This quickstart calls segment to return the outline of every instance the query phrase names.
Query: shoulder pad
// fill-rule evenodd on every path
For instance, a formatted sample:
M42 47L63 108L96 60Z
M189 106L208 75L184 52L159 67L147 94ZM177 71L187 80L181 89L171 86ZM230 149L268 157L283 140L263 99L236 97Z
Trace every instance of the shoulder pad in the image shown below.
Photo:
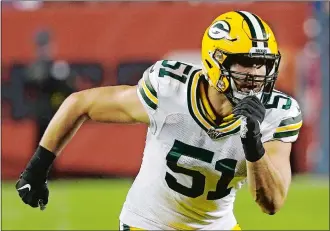
M270 100L265 106L267 110L265 118L261 126L262 137L262 141L265 142L271 140L279 140L285 142L292 142L296 141L298 137L299 131L302 125L302 114L299 105L295 99L285 94L278 91L274 91Z

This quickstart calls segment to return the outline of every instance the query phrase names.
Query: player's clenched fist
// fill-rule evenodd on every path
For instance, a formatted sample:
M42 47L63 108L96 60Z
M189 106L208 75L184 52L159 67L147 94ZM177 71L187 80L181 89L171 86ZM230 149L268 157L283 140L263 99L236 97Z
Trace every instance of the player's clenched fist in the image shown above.
M46 204L48 203L49 191L47 185L47 179L48 173L52 163L56 156L51 152L44 148L39 146L34 155L21 175L15 186L18 193L23 202L35 208L39 206L41 210L45 209Z
M265 116L265 112L266 110L264 106L259 99L255 96L247 96L240 101L233 110L233 115L234 113L235 117L240 117L244 116L246 119L247 132L246 136L254 136L260 134L260 125L263 121Z
M262 144L261 140L260 125L264 119L266 110L264 106L259 99L255 96L247 96L240 101L233 110L234 117L240 117L242 121L241 122L241 138L246 158L248 161L253 162L258 160L264 155L265 151Z
M43 210L48 202L49 191L46 182L36 182L32 183L32 181L29 181L25 179L21 175L20 179L17 181L16 186L16 190L17 190L20 197L24 203L29 205L34 208L39 207Z

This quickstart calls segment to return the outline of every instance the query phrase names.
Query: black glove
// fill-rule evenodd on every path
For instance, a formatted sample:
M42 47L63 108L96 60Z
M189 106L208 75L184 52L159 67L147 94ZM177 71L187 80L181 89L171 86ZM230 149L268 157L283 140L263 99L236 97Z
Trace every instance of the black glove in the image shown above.
M56 156L56 155L44 148L39 146L28 164L26 168L21 175L15 186L18 193L24 203L29 205L35 208L40 206L40 209L43 210L48 202L49 192L47 185L47 179L50 168Z
M240 101L233 110L234 116L238 118L241 117L242 120L241 125L241 138L245 155L247 160L251 162L254 162L258 160L264 155L265 151L261 141L260 125L264 119L266 110L264 106L256 96L247 96Z
M28 178L34 178L27 172L26 172L22 174L20 178L17 182L15 187L18 192L19 195L25 204L27 204L34 208L41 206L40 207L40 209L43 210L45 209L47 202L48 204L49 191L47 186L47 182L35 182L24 179L23 174L28 176Z

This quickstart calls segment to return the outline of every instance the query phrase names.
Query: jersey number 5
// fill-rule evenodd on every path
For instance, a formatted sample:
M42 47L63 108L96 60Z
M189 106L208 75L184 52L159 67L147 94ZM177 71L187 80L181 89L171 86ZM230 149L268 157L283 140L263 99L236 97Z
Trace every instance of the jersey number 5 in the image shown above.
M187 156L207 163L211 163L214 155L211 151L196 147L185 144L177 140L175 140L174 144L166 158L167 162L167 166L174 172L184 174L192 177L192 187L187 187L179 183L174 176L167 172L166 173L165 179L169 187L173 190L179 193L188 197L195 198L203 195L205 187L205 182L206 178L203 174L198 171L184 168L185 167L178 166L178 161L181 156ZM227 187L231 181L234 177L235 169L237 161L233 159L226 159L217 160L215 167L216 170L222 173L220 178L217 183L216 190L208 192L207 196L207 200L215 200L220 199L228 195L232 189Z

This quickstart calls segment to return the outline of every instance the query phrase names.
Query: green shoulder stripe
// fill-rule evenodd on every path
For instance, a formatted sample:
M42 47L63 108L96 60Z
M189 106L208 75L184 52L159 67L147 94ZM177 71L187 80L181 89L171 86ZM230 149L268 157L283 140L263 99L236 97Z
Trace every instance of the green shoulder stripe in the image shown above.
M299 132L299 130L293 130L295 131L290 131L284 132L274 133L273 137L276 138L283 138L297 135Z
M156 104L150 100L144 91L142 86L140 85L139 84L138 89L139 91L146 104L151 108L155 110L157 109L157 104Z
M157 93L153 86L152 85L148 75L144 77L144 79L145 83L151 94L155 96L157 99Z

